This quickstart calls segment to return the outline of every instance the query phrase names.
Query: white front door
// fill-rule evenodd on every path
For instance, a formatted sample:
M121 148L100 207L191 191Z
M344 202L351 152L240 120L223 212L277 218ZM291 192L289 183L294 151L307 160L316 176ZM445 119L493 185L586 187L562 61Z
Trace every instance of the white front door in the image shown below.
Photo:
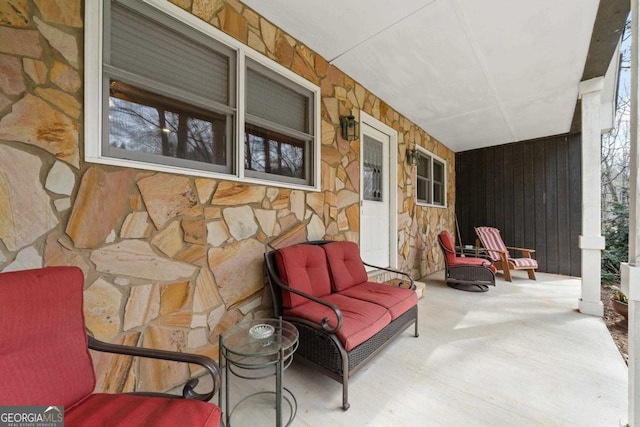
M362 144L361 185L360 250L363 261L382 267L390 267L390 213L389 172L390 135L384 133L363 121L362 126L363 146Z

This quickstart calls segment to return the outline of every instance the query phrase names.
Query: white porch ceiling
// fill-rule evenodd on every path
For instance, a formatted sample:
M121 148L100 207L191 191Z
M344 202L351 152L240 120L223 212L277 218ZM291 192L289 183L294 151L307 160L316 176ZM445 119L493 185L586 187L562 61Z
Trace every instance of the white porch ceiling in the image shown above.
M380 0L242 0L246 4L318 53L454 151L459 151L565 133L569 131L578 95L578 86L583 72L599 2L595 0L404 0L400 1Z

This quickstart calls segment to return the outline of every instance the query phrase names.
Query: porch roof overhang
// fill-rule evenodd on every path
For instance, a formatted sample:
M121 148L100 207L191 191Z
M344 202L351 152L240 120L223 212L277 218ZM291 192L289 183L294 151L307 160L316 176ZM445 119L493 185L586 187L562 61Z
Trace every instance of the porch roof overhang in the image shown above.
M326 1L244 0L246 4L318 53L454 151L460 151L566 133L580 130L578 87L581 81L604 75L609 68L608 87L603 93L603 104L608 110L602 117L611 118L616 95L617 61L616 50L629 8L629 0L579 0L526 2L506 0L408 0L400 2L373 0ZM603 122L603 130L611 125Z

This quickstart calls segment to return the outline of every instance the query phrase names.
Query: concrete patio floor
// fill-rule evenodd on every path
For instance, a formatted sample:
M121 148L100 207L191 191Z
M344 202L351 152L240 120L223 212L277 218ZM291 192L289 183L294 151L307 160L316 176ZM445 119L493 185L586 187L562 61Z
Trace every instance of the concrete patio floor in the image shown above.
M527 280L525 274L516 273L513 283L505 282L499 274L495 286L485 293L473 293L454 290L444 285L443 274L440 272L420 280L426 284L426 296L419 301L420 338L414 337L410 328L351 378L349 390L351 408L346 412L341 409L341 385L315 371L312 365L295 361L285 372L285 385L297 398L298 412L292 426L394 426L619 426L627 417L627 367L601 319L581 314L576 309L580 293L579 279L539 273L537 282ZM231 427L274 425L256 409L254 416L240 413ZM255 387L269 387L271 380L232 382L232 396L252 391Z

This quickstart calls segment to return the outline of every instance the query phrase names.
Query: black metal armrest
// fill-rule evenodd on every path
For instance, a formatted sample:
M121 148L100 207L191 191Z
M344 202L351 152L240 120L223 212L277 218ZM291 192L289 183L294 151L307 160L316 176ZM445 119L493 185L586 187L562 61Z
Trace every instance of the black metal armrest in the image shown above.
M416 290L416 286L413 278L410 274L397 270L386 267L382 267L367 263L363 261L363 264L366 266L381 270L387 271L407 277L410 282L410 288L408 289L415 290Z
M341 310L335 305L314 296L293 288L285 284L274 270L274 268L269 261L268 257L265 256L266 264L271 286L275 283L279 288L298 295L327 307L333 311L336 317L337 322L335 327L330 327L329 323L331 319L328 317L323 318L320 325L325 332L334 334L342 327L343 321L343 316Z
M198 378L192 378L183 386L182 397L189 399L195 399L204 401L208 401L218 392L220 385L220 372L219 365L212 359L206 356L196 354L129 346L107 343L88 335L88 347L93 350L118 354L180 362L197 364L203 367L212 378L213 382L212 390L205 394L197 393L194 389L198 383ZM151 395L161 395L167 397L180 397L159 393L145 393Z
M281 282L280 282L279 286L283 289L296 294L320 304L324 305L333 311L336 317L337 321L336 326L332 328L329 326L330 318L326 317L322 319L321 324L322 329L329 333L335 334L342 326L343 322L343 316L341 311L338 307L333 304L311 295L295 289L288 286Z

